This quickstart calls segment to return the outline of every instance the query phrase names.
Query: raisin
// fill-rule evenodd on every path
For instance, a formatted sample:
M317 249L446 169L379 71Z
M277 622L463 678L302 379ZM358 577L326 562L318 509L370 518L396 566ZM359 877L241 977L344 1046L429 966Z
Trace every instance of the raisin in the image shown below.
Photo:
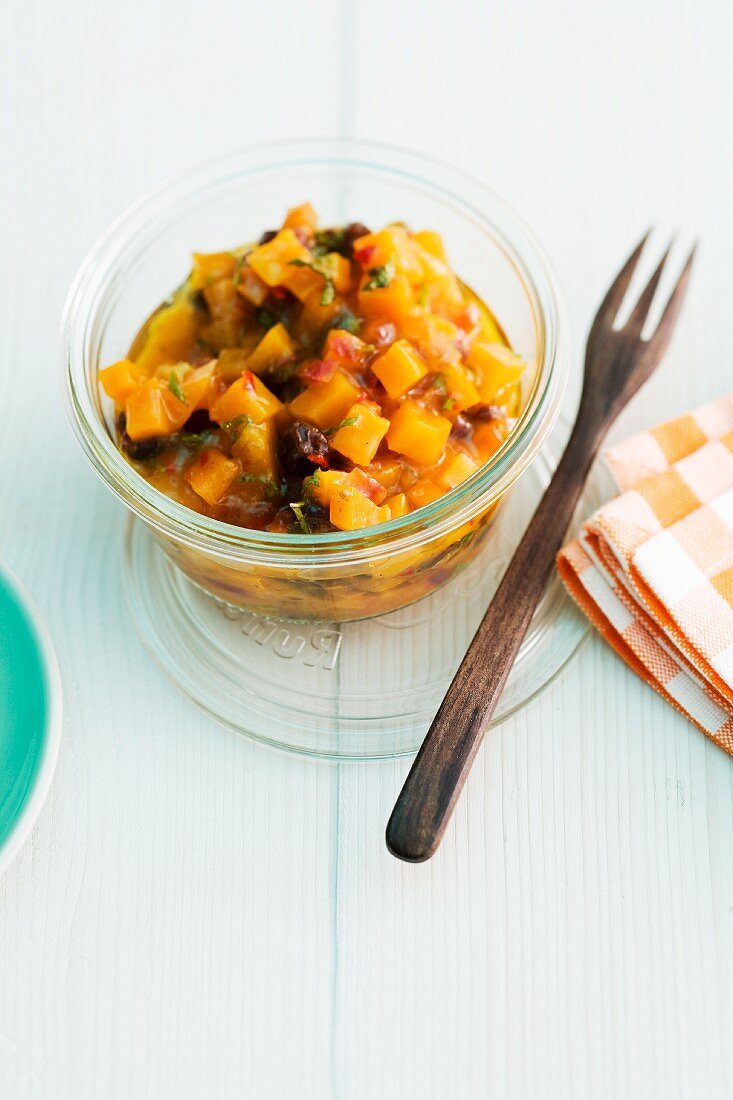
M459 413L456 417L451 432L451 436L454 438L463 438L469 434L471 430L471 423L464 415Z
M370 230L362 223L354 222L345 226L343 233L343 237L339 251L347 258L352 259L354 242L361 237L369 234Z
M258 245L263 245L268 243L272 240L277 236L277 230L269 230L264 232L263 232L258 241Z
M283 433L279 446L280 459L286 471L303 476L313 472L314 467L325 467L328 463L329 443L324 433L314 426L297 421Z
M133 440L126 431L126 418L123 412L118 419L119 444L121 449L132 461L146 461L161 451L164 445L164 440L156 438L139 440Z
M193 412L186 422L181 430L186 433L195 434L200 434L206 431L212 431L217 429L218 425L211 420L206 409L200 409Z
M482 422L487 422L499 419L504 419L505 415L504 411L501 407L487 404L480 403L471 407L465 411L465 415L472 420L476 420Z
M190 298L190 302L193 308L198 312L204 314L208 314L209 310L208 304L202 290L198 289L191 293Z

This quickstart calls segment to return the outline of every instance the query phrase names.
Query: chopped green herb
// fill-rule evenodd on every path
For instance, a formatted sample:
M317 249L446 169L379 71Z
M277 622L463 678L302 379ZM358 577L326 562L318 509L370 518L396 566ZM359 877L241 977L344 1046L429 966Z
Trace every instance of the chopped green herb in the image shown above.
M179 437L183 446L191 450L199 449L204 443L204 438L206 433L182 433Z
M351 417L348 417L332 428L326 430L325 434L329 437L336 434L340 429L355 425L359 419L356 415Z
M180 380L174 372L171 372L168 381L168 387L175 397L184 405L188 405L188 400L182 388Z
M390 285L395 275L395 268L393 259L391 259L384 265L370 269L368 273L369 278L364 287L365 292L386 287Z
M331 252L336 252L340 251L344 244L345 232L344 228L330 228L316 231L313 252L315 256L321 256Z
M311 262L297 258L290 261L290 265L309 268L324 279L324 285L320 301L321 306L329 305L335 298L335 289L333 281L330 275L318 258Z
M451 397L447 397L442 404L442 408L445 410L451 410L455 404L455 399Z
M431 388L436 390L441 393L447 393L447 381L445 377L441 372L434 375L431 384Z
M262 308L256 309L255 316L259 325L269 331L270 328L274 327L277 322L276 318L266 309Z
M348 307L344 306L339 311L333 319L329 326L331 328L339 329L350 332L352 334L357 335L362 324L362 320L355 315Z
M303 533L311 534L311 529L304 515L303 511L306 501L301 501L299 502L291 502L289 506L292 510L296 518L298 526Z
M418 303L421 308L425 308L428 306L429 298L429 290L427 285L423 285L420 290L418 297Z
M251 418L245 414L240 414L231 420L222 424L222 428L229 432L232 442L237 438L243 428L252 424L253 422Z

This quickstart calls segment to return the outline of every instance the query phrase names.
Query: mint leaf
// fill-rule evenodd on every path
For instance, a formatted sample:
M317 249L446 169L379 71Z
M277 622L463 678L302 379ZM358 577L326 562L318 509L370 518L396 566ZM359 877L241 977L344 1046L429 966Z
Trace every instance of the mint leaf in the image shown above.
M373 268L368 271L369 278L364 287L365 292L386 287L390 285L395 275L395 268L393 259L391 257L388 262L381 266Z
M299 502L291 502L289 506L293 511L300 529L304 533L311 534L311 529L304 515L303 510L306 501L301 501Z
M181 383L177 375L172 371L168 380L168 387L175 397L184 405L188 405L188 400L182 388Z

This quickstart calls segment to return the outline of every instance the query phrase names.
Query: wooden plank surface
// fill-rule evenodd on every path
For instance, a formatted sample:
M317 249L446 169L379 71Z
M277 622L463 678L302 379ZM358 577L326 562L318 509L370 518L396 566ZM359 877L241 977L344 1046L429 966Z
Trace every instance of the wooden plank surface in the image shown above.
M488 738L441 852L425 866L398 865L383 848L383 827L407 765L317 765L268 753L221 731L175 692L140 648L124 605L120 581L121 510L87 468L64 419L59 390L59 316L67 286L84 252L120 209L154 183L200 159L261 138L342 132L412 145L482 176L526 215L551 254L568 298L577 347L605 282L649 222L702 235L700 261L681 329L664 368L623 420L620 433L675 413L731 387L732 105L733 10L722 0L696 6L689 0L619 0L613 12L575 0L399 5L382 0L210 3L9 0L0 11L0 302L0 554L31 588L57 643L65 688L65 736L52 794L30 842L0 883L0 1092L13 1100L197 1097L317 1100L533 1098L721 1098L730 1094L733 1003L733 765L593 639L552 688Z

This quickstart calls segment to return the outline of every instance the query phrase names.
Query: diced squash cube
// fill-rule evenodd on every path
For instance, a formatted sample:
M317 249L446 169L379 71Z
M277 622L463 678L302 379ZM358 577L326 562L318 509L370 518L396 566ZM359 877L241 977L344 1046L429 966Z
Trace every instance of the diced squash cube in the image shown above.
M465 370L460 365L445 364L440 372L445 380L446 392L444 407L456 413L473 406L480 402L481 398L480 392Z
M268 477L276 481L278 474L277 445L277 430L273 418L259 423L246 423L232 446L232 455L240 461L242 468L245 472Z
M208 448L199 454L185 474L186 479L193 490L210 505L216 504L228 490L240 473L239 463L226 457L221 451L215 448Z
M230 384L239 378L247 367L247 361L251 353L245 348L225 348L219 354L216 366L216 374Z
M258 377L249 371L245 371L241 378L235 381L212 406L210 412L211 418L221 424L226 424L243 415L258 424L277 414L282 407L282 403L261 381Z
M420 478L414 482L406 492L407 497L412 507L417 508L423 507L433 502L443 495L443 490L437 486L434 482L426 478Z
M347 472L331 470L317 470L313 475L305 479L304 486L306 493L315 501L323 507L328 508L333 494L347 484Z
M480 462L486 462L499 448L508 434L508 425L502 417L497 419L477 424L473 433L473 444L476 449Z
M404 455L419 466L434 466L440 459L452 428L450 420L423 407L411 399L406 399L398 408L392 417L390 428L387 434L388 445L393 450Z
M329 517L332 524L339 529L346 531L361 529L384 521L390 518L389 513L382 507L380 507L358 490L347 486L333 494L330 502Z
M243 263L236 273L234 279L234 284L239 294L246 300L258 307L264 303L268 293L268 287L250 267Z
M382 485L388 490L393 489L399 481L404 467L401 461L396 458L390 458L385 456L369 465L365 472L371 477Z
M133 440L153 438L170 434L173 430L166 396L169 392L165 383L157 378L151 378L130 395L125 403L126 431Z
M380 356L372 364L372 369L385 388L390 397L399 398L415 385L428 371L427 364L407 340L401 339L395 342Z
M329 381L316 381L312 383L290 403L289 407L292 414L296 419L302 419L312 423L322 429L333 427L341 422L359 395L359 389L341 373L337 371Z
M394 268L395 272L406 277L410 283L419 283L422 277L422 269L409 234L403 226L391 225L378 232L365 235L354 241L353 250L354 257L367 273L389 265Z
M267 370L279 366L293 358L296 352L296 347L283 324L279 323L269 329L247 360L247 369L258 375Z
M384 507L388 509L391 519L395 519L410 513L410 506L407 497L405 493L399 493L385 499Z
M447 256L442 238L440 234L436 232L427 230L422 230L413 234L413 239L422 249L441 262L446 265L448 264Z
M292 265L292 260L299 260L305 263L310 263L312 258L310 252L299 240L292 228L284 228L270 241L255 248L246 258L251 269L270 287L284 285L288 277L295 269Z
M525 369L524 361L504 345L499 343L492 344L481 341L475 343L470 350L467 359L468 365L476 371L482 400L489 404L505 386L519 382Z
M190 287L195 290L203 289L212 283L233 276L236 270L238 261L231 252L220 252L219 253L203 254L193 253L193 267L190 279Z
M295 207L289 209L283 223L283 228L290 228L294 229L299 228L305 229L310 233L314 233L318 226L318 217L313 207L310 202L306 202Z
M136 363L142 368L150 370L162 364L174 364L189 358L189 353L197 338L196 312L187 300L181 300L164 307L151 318L146 327L142 349L134 357Z
M147 378L147 372L137 364L128 359L124 359L100 371L99 376L100 381L107 395L119 406L123 406L131 395Z
M382 318L387 318L395 323L402 324L414 308L414 296L411 285L404 275L395 274L386 286L367 289L369 277L363 275L361 287L358 294L358 310L368 317L378 315Z
M361 365L369 351L369 346L357 336L343 329L330 329L323 350L323 359L348 366Z
M343 304L342 300L336 295L331 303L322 304L323 280L319 276L319 284L308 296L304 302L298 323L299 330L298 335L304 337L307 341L313 333L323 329L331 323L339 312Z
M294 264L283 276L282 285L287 287L301 302L305 302L312 294L318 294L320 300L325 285L323 276L309 267Z
M367 465L372 461L382 440L390 427L390 421L379 415L369 406L356 402L348 411L342 425L334 435L331 442L334 448L353 462L360 465Z
M436 477L437 484L448 491L456 487L477 471L478 465L473 459L463 452L459 452L452 456Z
M445 362L460 363L462 355L459 346L462 331L449 320L429 312L421 314L414 314L405 320L404 332L407 337L434 370L441 371Z

